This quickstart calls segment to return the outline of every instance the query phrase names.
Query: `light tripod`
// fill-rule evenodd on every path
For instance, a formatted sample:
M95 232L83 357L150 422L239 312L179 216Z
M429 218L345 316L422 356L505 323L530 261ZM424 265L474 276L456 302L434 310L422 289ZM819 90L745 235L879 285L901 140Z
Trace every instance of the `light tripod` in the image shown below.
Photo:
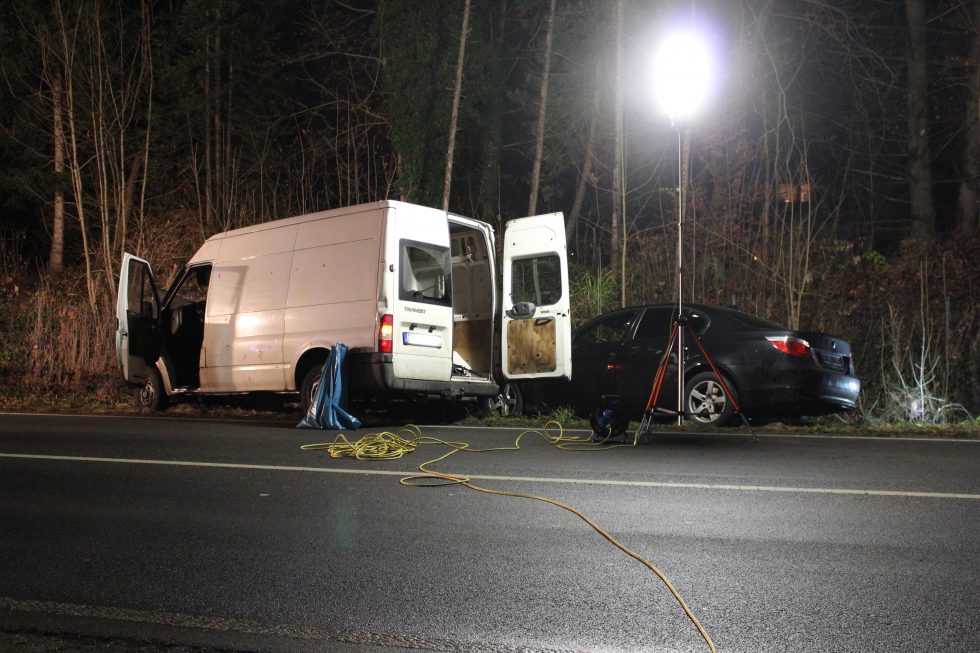
M678 377L683 379L683 353L682 346L684 329L686 328L718 381L727 400L731 402L735 412L739 415L757 443L758 437L752 428L737 399L708 353L701 339L688 322L688 317L680 312L675 316L666 349L657 370L641 423L634 435L634 446L638 443L640 436L648 433L656 414L670 414L674 412L657 406L674 344L678 345ZM679 424L686 413L683 409L684 397L679 388L677 417Z
M658 368L641 423L634 436L634 446L638 441L640 436L649 432L655 413L670 414L670 412L657 406L674 343L677 347L677 408L676 413L678 426L682 425L685 412L685 365L684 332L686 328L713 372L726 397L756 440L758 438L741 409L740 404L712 360L698 335L691 327L684 313L683 296L683 236L690 163L690 132L688 126L680 127L674 126L678 134L678 180L677 251L676 287L677 297L677 311L664 355Z

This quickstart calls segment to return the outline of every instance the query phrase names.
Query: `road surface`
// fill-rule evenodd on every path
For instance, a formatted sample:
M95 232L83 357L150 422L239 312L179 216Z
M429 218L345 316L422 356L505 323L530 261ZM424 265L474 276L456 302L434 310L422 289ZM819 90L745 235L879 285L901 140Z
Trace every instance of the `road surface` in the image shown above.
M567 511L542 502L481 494L462 487L406 488L398 481L447 449L428 444L398 461L335 460L299 445L333 439L333 432L298 431L285 424L145 418L0 415L0 649L61 650L401 651L708 651L708 647L660 580ZM559 450L534 436L525 436L520 452L456 453L435 468L468 475L480 486L544 496L573 506L664 572L722 652L980 651L980 441L763 436L758 443L736 429L710 434L658 434L636 447L580 452ZM423 435L469 442L475 448L511 446L519 430L423 426Z

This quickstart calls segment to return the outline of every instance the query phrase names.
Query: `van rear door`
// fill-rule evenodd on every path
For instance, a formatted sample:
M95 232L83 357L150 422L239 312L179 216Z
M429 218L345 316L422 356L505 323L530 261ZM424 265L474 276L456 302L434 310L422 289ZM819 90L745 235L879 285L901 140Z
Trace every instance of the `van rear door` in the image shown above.
M161 341L154 328L160 309L160 298L157 291L150 266L146 261L125 252L122 263L117 294L116 316L117 320L116 343L117 359L125 381L137 384L146 382L150 367L160 355Z
M503 375L510 379L555 378L571 379L571 327L567 253L563 214L559 213L510 220L505 226L502 274L501 329L502 343L501 350Z
M452 365L452 334L453 318L451 276L451 261L447 213L433 209L397 202L389 219L394 221L396 238L392 255L394 274L394 289L395 301L391 303L393 316L392 351L393 374L400 379L445 382L450 381Z

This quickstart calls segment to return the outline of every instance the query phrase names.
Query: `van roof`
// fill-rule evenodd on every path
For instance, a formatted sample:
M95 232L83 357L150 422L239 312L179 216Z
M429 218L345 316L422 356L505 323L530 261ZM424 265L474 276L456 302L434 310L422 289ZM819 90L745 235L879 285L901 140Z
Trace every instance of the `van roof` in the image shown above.
M232 230L217 233L208 238L206 242L218 240L228 237L258 232L269 229L299 224L315 220L354 213L375 210L382 208L395 208L400 205L409 206L408 203L392 200L381 200L381 201L345 207L263 222Z

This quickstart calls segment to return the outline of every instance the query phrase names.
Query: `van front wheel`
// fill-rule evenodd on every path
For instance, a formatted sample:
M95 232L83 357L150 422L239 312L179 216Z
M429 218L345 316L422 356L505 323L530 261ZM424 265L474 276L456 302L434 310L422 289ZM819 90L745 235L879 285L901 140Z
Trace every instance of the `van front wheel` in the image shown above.
M163 386L162 379L159 372L155 367L151 367L148 372L146 383L134 389L134 402L136 407L140 410L146 412L158 411L166 408L168 402L166 392Z

